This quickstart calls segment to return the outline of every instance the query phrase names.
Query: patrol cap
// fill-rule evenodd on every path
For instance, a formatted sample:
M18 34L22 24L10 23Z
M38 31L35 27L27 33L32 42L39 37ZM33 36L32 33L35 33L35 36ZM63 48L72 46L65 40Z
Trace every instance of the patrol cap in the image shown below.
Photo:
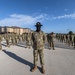
M35 26L42 26L40 22L37 22Z

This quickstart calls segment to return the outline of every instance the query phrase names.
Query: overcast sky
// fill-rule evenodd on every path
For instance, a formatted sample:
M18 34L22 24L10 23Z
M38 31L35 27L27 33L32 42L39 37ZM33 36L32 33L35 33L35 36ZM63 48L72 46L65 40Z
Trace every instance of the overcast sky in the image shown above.
M26 28L32 28L30 29L35 30L35 26L34 26L38 21L42 23L40 24L44 25L42 26L42 30L45 32L56 32L54 33L60 32L65 33L71 30L74 32L75 32L75 0L0 0L0 26L18 26Z

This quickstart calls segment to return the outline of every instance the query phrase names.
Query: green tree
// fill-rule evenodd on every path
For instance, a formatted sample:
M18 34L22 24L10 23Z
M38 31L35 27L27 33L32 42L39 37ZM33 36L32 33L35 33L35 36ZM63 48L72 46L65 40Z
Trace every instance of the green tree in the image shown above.
M73 31L69 31L68 35L69 34L72 35L73 33Z

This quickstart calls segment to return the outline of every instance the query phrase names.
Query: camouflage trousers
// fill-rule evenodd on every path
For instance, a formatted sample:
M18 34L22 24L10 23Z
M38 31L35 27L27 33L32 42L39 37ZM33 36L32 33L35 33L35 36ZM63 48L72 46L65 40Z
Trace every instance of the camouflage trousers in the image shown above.
M50 48L53 48L54 50L54 43L55 42L51 41L49 43Z
M15 45L15 43L14 39L11 39L11 44L14 45Z
M0 51L2 48L1 42L0 41Z
M39 50L35 50L33 51L34 61L34 65L37 65L38 59L38 54L40 58L40 63L42 67L44 64L44 54L43 49Z
M14 41L17 46L18 41L16 38Z
M30 41L26 41L26 47L27 47L31 46L31 42Z
M10 46L9 41L10 40L6 40L7 46Z

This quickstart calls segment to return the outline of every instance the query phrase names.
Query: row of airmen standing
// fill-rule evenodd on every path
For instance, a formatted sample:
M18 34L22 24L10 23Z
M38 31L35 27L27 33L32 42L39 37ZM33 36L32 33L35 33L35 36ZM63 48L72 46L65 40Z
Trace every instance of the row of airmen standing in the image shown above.
M30 48L32 44L32 34L30 33L25 33L21 35L13 34L14 33L10 34L0 34L0 49L1 51L2 47L1 43L3 39L6 41L6 47L10 47L10 45L16 45L20 42L22 41L26 43L25 46L25 48ZM74 46L75 49L75 35L71 34L73 35L65 34L56 34L56 39L61 42L64 43L68 44L70 46ZM55 50L54 45L54 33L53 32L46 35L46 36L49 48L50 49L51 49Z
M26 47L30 48L31 40L31 33L26 33L21 35L13 34L0 34L0 51L2 48L1 42L4 40L6 41L6 47L10 47L12 44L13 46L18 44L18 43L23 41L24 42L26 43L25 48L28 48Z
M74 46L75 49L75 35L73 34L56 34L56 39L61 42L64 43L68 44L70 46Z
M1 42L4 40L6 41L6 47L10 47L12 44L13 46L16 45L21 42L25 42L26 44L25 43L25 48L30 48L32 45L32 33L25 33L21 35L13 34L14 33L10 34L0 34L0 51L2 48ZM54 33L53 32L48 34L47 33L46 37L49 49L51 49L55 50L54 45Z
M13 34L0 34L0 51L2 48L1 42L3 41L3 38L6 42L6 47L10 47L12 44L13 46L16 45L21 42L25 42L26 44L25 43L25 48L30 48L32 45L32 33L25 33L21 35ZM53 32L48 34L47 33L46 37L49 49L51 49L55 50L54 45L54 33Z

